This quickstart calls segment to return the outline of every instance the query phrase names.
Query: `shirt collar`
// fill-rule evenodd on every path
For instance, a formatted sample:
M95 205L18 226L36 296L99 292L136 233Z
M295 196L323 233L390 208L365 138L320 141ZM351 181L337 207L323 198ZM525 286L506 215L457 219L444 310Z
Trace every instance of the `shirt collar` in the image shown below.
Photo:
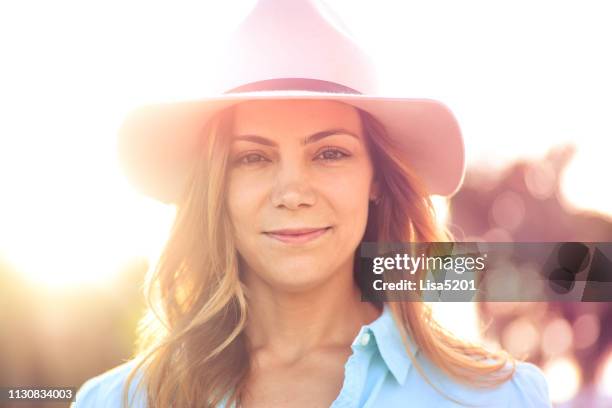
M405 384L408 372L412 364L399 330L393 318L392 311L385 302L382 314L373 322L363 327L360 334L367 330L373 334L375 339L375 343L382 358L388 368L396 380L401 385ZM410 336L406 336L411 351L414 357L418 352L418 348L414 343Z

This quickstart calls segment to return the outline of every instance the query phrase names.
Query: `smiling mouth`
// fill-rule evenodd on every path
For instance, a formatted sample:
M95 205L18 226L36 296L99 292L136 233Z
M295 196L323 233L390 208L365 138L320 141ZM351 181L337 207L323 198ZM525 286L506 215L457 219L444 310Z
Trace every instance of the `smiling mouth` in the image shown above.
M265 232L263 233L269 237L285 243L305 243L313 240L323 235L329 231L333 227L324 227L326 228L310 229L303 229L281 230Z

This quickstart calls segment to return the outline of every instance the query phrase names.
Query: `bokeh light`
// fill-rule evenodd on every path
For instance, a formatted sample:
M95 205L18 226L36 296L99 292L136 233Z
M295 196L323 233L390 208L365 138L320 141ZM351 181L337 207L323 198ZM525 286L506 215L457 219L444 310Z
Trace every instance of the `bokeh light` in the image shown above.
M578 392L581 382L581 376L580 369L575 360L566 357L562 357L549 361L543 368L545 374L548 381L550 397L554 403L559 403L567 401L574 397Z
M583 313L573 323L573 335L576 349L584 349L593 345L599 336L600 332L600 322L598 317L593 313Z
M598 387L598 391L607 396L612 397L612 350L610 350L605 357L602 362L602 366L597 386Z
M542 162L538 163L535 163L531 165L525 175L525 183L531 195L538 199L543 200L550 198L554 193L556 185L556 174L552 165L548 162Z
M542 340L541 345L543 353L549 357L562 355L568 352L572 346L573 338L573 334L572 327L565 318L554 318L547 322L542 333Z
M521 317L516 319L506 326L502 334L502 343L505 349L513 355L527 357L540 345L540 334L535 325L529 317Z
M508 231L511 231L517 228L523 221L525 213L525 207L522 198L516 193L512 191L506 191L506 192L499 194L493 203L491 210L491 215L496 225Z

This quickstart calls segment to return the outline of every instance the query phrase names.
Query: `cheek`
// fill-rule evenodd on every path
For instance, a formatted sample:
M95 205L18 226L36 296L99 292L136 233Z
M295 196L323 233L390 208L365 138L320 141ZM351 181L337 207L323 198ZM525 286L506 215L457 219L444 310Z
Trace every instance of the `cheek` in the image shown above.
M369 173L364 171L363 173L356 172L352 174L348 174L343 177L340 176L325 184L322 192L328 199L334 211L338 225L339 241L352 248L360 242L365 232L367 222L368 214L370 186L370 177Z
M246 219L250 218L256 207L255 203L260 200L264 189L256 180L248 180L238 175L231 175L228 180L227 201L227 205L230 217L236 226L244 224L237 222Z
M229 176L228 181L228 186L226 200L230 220L233 227L236 250L247 260L249 264L253 263L255 265L261 263L259 258L261 254L259 249L260 245L261 209L263 208L266 198L267 187L263 178L246 177L242 175Z
M239 251L244 249L245 241L249 236L249 226L253 225L247 221L253 218L254 206L248 204L253 202L252 199L253 191L246 185L235 181L229 183L226 197L228 213L234 232L235 243Z
M358 170L351 172L344 172L341 174L337 174L333 177L327 178L326 182L320 184L324 194L332 203L341 216L348 217L362 215L364 208L367 211L370 191L371 172L364 170Z

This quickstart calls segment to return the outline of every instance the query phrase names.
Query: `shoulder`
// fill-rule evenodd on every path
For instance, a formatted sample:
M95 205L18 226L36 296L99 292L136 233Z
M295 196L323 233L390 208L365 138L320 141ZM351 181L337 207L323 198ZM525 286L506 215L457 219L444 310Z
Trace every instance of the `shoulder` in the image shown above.
M436 405L453 407L462 405L450 401L453 401L481 407L511 407L542 408L551 407L547 382L541 370L533 364L524 362L517 362L514 374L509 380L499 386L488 388L476 388L459 383L445 374L426 359L421 358L420 360L429 379L443 392L452 399L445 398L432 387L426 386L425 381L416 373L412 371L413 386L419 383L424 397Z
M509 406L539 407L551 407L549 395L548 384L541 370L533 364L524 362L518 362L515 373L509 382L501 386L509 401L515 402Z
M90 408L114 407L118 408L122 406L123 392L124 386L130 373L137 366L137 360L131 360L88 380L81 386L76 395L72 408ZM139 371L130 385L130 390L129 394L130 398L134 398L138 383L141 378L141 374ZM133 407L146 407L144 395L140 392L129 406Z

